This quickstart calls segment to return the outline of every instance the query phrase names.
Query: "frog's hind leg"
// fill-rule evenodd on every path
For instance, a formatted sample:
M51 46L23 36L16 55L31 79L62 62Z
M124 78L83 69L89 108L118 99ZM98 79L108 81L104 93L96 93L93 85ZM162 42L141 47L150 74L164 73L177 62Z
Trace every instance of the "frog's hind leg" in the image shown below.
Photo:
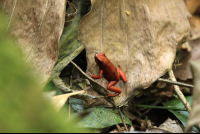
M107 88L109 90L113 92L114 92L116 93L112 95L112 94L107 93L109 97L113 97L117 96L122 92L121 89L120 89L114 86L116 85L118 81L112 81L108 83Z
M117 68L118 73L124 82L125 84L127 81L127 79L125 73L119 68Z

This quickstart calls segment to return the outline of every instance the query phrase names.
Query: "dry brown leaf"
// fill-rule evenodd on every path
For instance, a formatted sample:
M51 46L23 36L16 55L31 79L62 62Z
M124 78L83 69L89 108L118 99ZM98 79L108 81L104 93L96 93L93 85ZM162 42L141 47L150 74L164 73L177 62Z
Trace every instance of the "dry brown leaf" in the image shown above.
M187 42L183 44L182 44L181 48L188 51L189 52L191 52L192 49L189 43Z
M165 132L171 133L169 132L174 133L183 133L183 129L180 127L180 123L176 122L178 121L171 120L169 117L165 122L158 127L154 126L153 128L150 128L145 132L150 133L167 133Z
M136 0L123 1L121 0L92 0L92 9L81 21L79 27L79 40L85 45L88 65L87 70L93 74L98 76L99 69L96 65L94 58L95 53L104 52L116 67L120 66L122 70L126 73L128 80L127 84L125 84L120 80L116 86L123 90L119 97L115 97L116 105L121 105L125 103L133 96L136 89L142 88L146 88L149 86L161 76L165 74L172 67L177 47L188 39L190 26L187 17L190 16L182 0L167 0L169 1L161 0L144 0L146 1ZM108 82L103 78L97 81L106 88ZM130 10L131 14L127 15L126 12Z
M75 17L77 13L77 10L73 4L68 1L67 1L71 8L71 12L69 13L70 14L66 13L65 18L65 27L69 26L71 24Z
M191 30L191 37L188 39L193 40L198 39L200 36L200 31L199 33L200 29L200 20L199 16L194 16L188 21L190 22Z
M200 29L200 19L198 14L200 14L200 1L198 0L185 0L186 6L189 12L193 15L192 17L189 21L191 26L191 35L190 40L194 40L200 37L200 31L199 33Z
M186 5L188 10L191 14L193 14L197 11L199 11L200 5L200 1L198 0L185 0Z
M17 38L18 42L26 57L27 62L31 63L33 70L34 75L37 76L42 89L46 83L51 74L53 68L58 56L58 43L63 30L64 24L65 12L66 0L61 0L57 1L51 0L0 0L0 7L7 15L9 22L7 30L10 30L11 35Z
M180 51L180 53L182 56L182 57L179 61L180 65L176 66L173 70L176 77L182 80L192 79L193 78L190 67L189 62L189 60L195 60L200 61L200 39L195 40L189 41L190 46L192 47L192 51L190 53L183 50Z

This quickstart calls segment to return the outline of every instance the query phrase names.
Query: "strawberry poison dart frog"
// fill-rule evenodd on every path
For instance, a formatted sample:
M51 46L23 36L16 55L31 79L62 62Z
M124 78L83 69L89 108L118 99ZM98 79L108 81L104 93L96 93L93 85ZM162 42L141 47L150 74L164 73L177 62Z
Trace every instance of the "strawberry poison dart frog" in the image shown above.
M99 76L95 76L91 74L88 74L94 79L101 79L103 73L105 79L109 82L107 86L107 90L109 90L116 93L112 94L114 95L107 93L109 97L113 97L117 96L122 92L121 89L120 89L114 86L118 83L121 77L125 84L127 81L127 79L124 72L119 68L116 68L112 63L106 56L105 53L98 53L100 54L95 54L95 61L96 63L99 67L100 73L99 71Z

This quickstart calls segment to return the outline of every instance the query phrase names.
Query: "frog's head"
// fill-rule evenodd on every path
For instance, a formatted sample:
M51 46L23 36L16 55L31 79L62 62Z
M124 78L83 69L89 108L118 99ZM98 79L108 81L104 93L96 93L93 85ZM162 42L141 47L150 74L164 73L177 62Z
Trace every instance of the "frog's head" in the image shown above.
M106 53L97 53L99 54L95 54L95 61L98 66L100 66L106 64L106 63L108 60L105 54Z

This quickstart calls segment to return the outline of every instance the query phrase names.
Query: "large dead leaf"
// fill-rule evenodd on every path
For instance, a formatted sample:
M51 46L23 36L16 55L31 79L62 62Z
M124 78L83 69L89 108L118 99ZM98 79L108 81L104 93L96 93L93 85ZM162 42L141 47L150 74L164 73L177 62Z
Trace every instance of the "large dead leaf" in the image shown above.
M98 76L99 69L96 65L94 58L95 53L104 52L117 68L119 64L121 68L125 73L128 79L127 85L120 80L116 86L123 90L119 97L115 97L115 101L117 105L123 104L134 95L135 89L146 88L157 79L171 69L174 59L177 47L188 39L189 29L190 28L188 20L189 14L182 0L167 0L169 1L161 0L147 0L143 1L139 0L91 0L92 4L92 8L89 14L82 19L79 26L79 39L85 46L88 65L87 70L93 74ZM95 80L106 88L108 82L103 78L100 80Z
M33 68L34 75L35 75L39 78L38 80L41 85L41 90L45 84L50 76L55 63L57 59L58 51L58 42L62 33L64 25L65 11L66 0L60 0L58 1L50 0L2 0L0 2L0 7L7 15L9 19L8 29L11 29L11 34L18 39L21 48L26 56L26 60L32 64Z

